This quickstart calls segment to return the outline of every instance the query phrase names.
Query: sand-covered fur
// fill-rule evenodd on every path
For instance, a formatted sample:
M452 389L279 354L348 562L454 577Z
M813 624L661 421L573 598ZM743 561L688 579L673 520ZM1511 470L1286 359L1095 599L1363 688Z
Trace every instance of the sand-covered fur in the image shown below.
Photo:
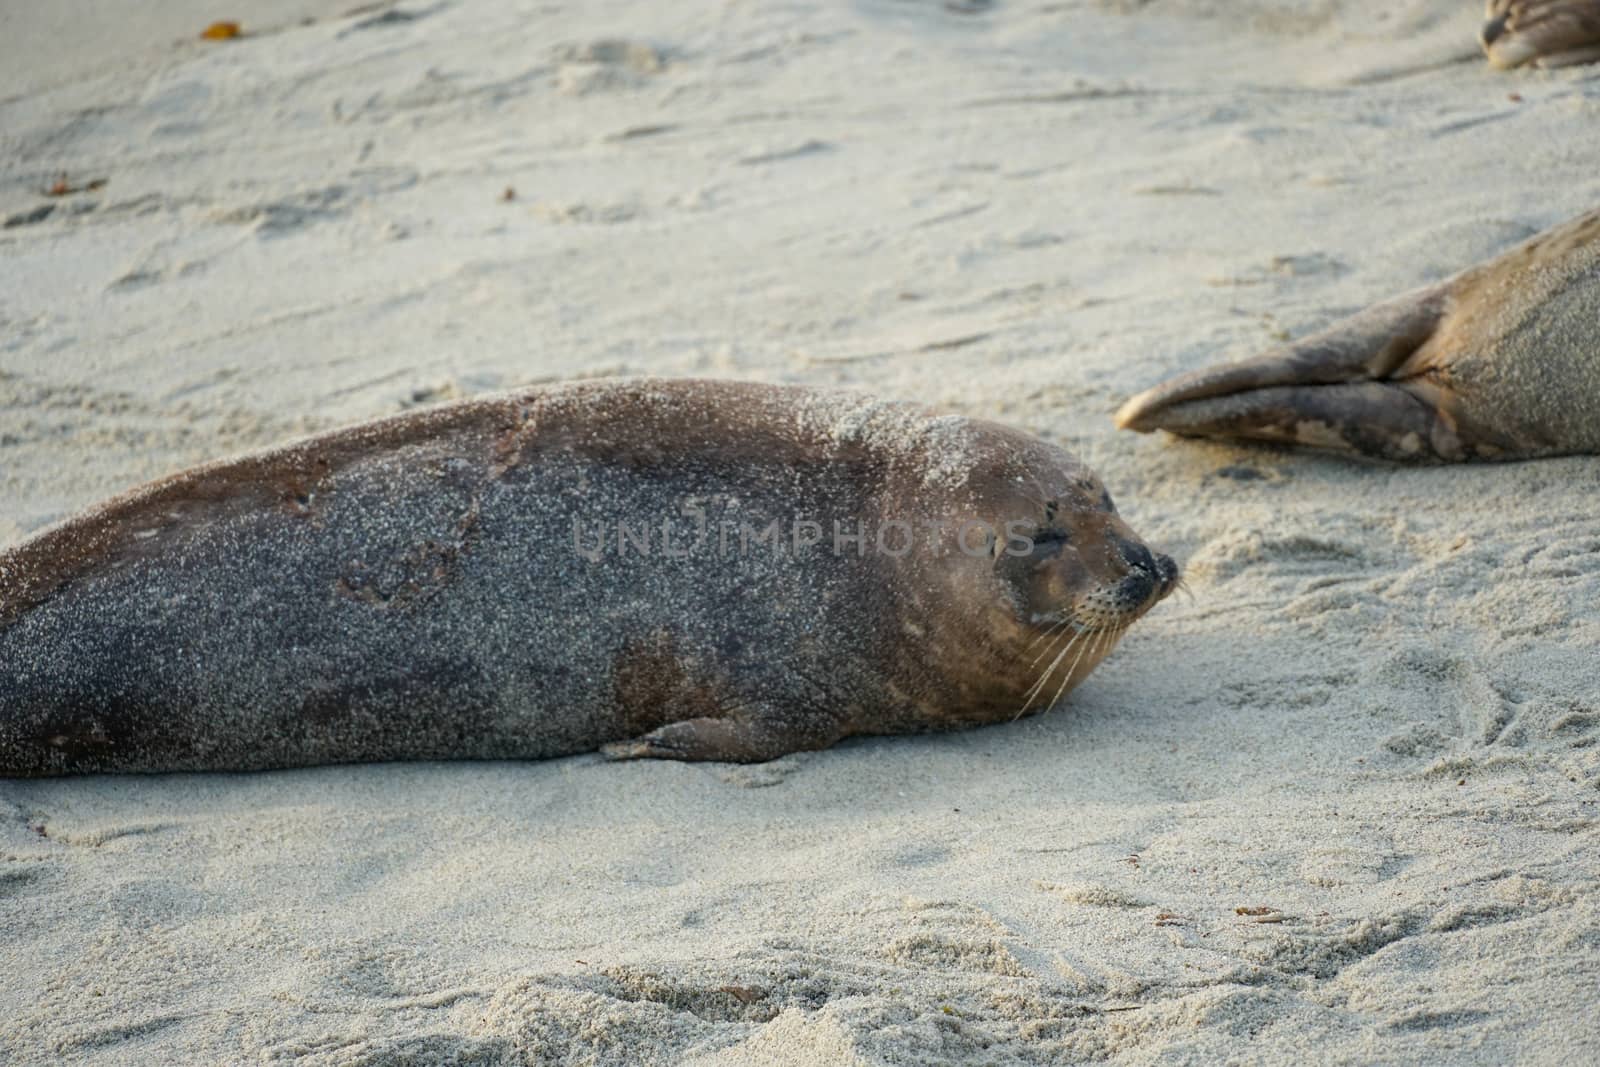
M544 758L605 748L610 755L752 762L825 747L848 735L931 730L1006 720L1049 706L1090 673L1134 621L1177 584L1177 565L1138 542L1093 474L1064 450L1005 427L845 393L737 382L641 379L541 388L401 415L184 472L109 500L0 556L0 775L261 769L380 760Z
M473 0L277 27L251 3L143 38L149 4L108 4L119 50L67 79L41 48L5 49L0 77L32 77L0 110L0 221L52 212L0 230L0 533L8 546L131 485L300 435L542 380L625 373L840 385L1020 427L1077 453L1105 480L1131 527L1184 563L1191 596L1165 600L1055 712L966 732L864 740L754 766L601 760L383 764L246 775L98 776L0 784L0 1059L16 1063L733 1064L1582 1064L1600 1059L1593 990L1600 985L1600 546L1595 458L1381 469L1308 453L1121 434L1108 416L1148 384L1314 333L1386 296L1436 283L1600 204L1595 69L1488 71L1475 39L1483 8L1472 0L1227 0L775 3ZM208 47L191 37L218 16L262 26L260 36ZM107 186L62 200L36 192L61 173ZM30 14L78 4L8 4L6 32Z

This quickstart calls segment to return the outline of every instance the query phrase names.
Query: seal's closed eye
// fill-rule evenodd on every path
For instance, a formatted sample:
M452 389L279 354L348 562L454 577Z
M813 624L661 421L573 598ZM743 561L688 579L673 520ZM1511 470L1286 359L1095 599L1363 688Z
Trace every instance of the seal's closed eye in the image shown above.
M1045 526L1034 531L1028 535L1034 546L1034 554L1038 554L1042 550L1048 552L1056 552L1071 542L1070 532L1064 528L1052 526Z

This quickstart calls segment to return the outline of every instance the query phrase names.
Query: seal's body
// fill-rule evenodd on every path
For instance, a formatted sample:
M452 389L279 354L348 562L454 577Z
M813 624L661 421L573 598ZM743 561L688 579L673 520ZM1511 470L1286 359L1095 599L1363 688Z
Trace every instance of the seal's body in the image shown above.
M1057 447L999 426L846 395L742 383L635 381L589 383L482 399L357 427L242 459L202 467L129 493L0 554L0 774L250 769L371 760L550 757L607 747L610 755L751 761L827 746L845 735L939 729L1007 719L1077 684L1134 619L1173 587L1176 566L1150 553L1117 517L1094 475Z
M1137 430L1291 443L1405 462L1518 459L1600 451L1600 217L1596 210L1541 234L1502 255L1436 284L1379 304L1306 339L1238 364L1209 368L1176 378L1131 399L1116 416L1119 426Z

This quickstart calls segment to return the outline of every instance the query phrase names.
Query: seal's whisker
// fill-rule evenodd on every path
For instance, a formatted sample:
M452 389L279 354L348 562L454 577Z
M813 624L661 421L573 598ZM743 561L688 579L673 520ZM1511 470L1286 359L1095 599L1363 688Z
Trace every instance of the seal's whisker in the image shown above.
M1061 685L1051 703L1053 705L1060 697L1082 661L1085 653L1090 647L1098 645L1100 637L1107 631L1096 631L1096 638L1082 648L1064 677Z
M1058 640L1047 644L1043 650L1035 656L1033 660L1029 663L1030 668L1037 666L1039 662L1047 656L1053 655L1059 646L1060 641ZM1070 639L1070 635L1063 635L1062 640Z
M1107 630L1098 631L1094 645L1097 651L1104 647L1107 654L1115 642L1128 627L1124 624ZM1068 671L1049 706L1053 705L1061 698L1072 675L1072 671ZM1075 661L1073 670L1077 669L1077 661Z
M1059 640L1036 656L1030 664L1030 667L1035 666L1047 655L1052 654L1059 645ZM1082 633L1085 629L1079 624L1072 632L1075 634Z
M1079 630L1064 640L1064 647L1057 646L1059 651L1049 665L1040 675L1026 695L1027 701L1017 714L1018 718L1031 706L1033 698L1039 693L1061 660L1076 642L1084 636L1086 631Z
M1041 692L1058 665L1075 644L1093 631L1080 629L1067 641L1058 654L1026 694L1026 701L1014 717L1013 721L1021 718L1032 705L1034 701Z
M1067 669L1067 678L1072 677L1072 670L1077 669L1078 661L1083 658L1083 650L1089 647L1094 640L1094 630L1079 630L1061 651L1038 677L1033 686L1027 692L1027 702L1011 721L1015 721L1022 717L1044 691L1046 685L1050 685L1050 677L1056 672L1056 668L1078 642L1086 637L1091 638L1083 644L1083 648L1078 649L1078 657L1072 661L1072 666Z
M1070 617L1060 621L1053 625L1042 634L1034 639L1024 650L1025 652L1030 650L1041 642L1052 636L1064 626L1073 621ZM1033 662L1037 663L1037 659Z
M1073 667L1065 673L1058 688L1047 707L1052 707L1060 700L1073 676L1079 661L1084 656L1081 650L1078 659L1074 661ZM1086 648L1099 645L1101 631L1096 633L1096 638Z

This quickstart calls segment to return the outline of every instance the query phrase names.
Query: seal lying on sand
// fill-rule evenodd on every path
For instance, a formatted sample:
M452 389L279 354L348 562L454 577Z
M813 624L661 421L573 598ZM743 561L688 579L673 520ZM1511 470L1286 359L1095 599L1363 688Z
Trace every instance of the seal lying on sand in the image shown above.
M1147 549L1119 517L1095 475L1062 449L1002 426L844 394L742 383L652 380L580 384L481 399L355 427L234 461L204 466L133 491L0 554L0 774L247 769L372 760L551 757L605 747L610 756L757 761L829 745L846 735L942 729L1006 720L1053 703L1104 658L1124 630L1175 585L1177 566Z
M1600 450L1600 210L1558 226L1497 257L1442 282L1381 303L1314 335L1247 361L1183 375L1134 397L1117 413L1117 425L1128 429L1298 444L1409 462L1517 459Z
M1488 0L1484 24L1480 31L1480 41L1492 67L1508 70L1529 63L1544 69L1600 61L1600 0Z

